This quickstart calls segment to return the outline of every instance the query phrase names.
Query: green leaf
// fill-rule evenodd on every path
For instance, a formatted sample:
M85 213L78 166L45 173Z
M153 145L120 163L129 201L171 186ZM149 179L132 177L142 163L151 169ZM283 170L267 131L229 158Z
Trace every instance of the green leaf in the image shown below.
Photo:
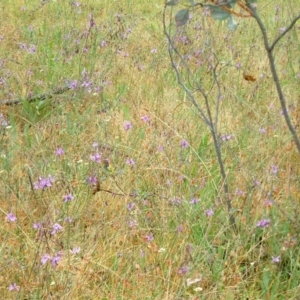
M165 4L169 6L174 6L178 4L179 4L180 0L172 0L170 1L169 1Z
M234 19L232 15L230 15L229 19L228 17L228 21L227 25L229 30L234 31L236 30L238 26L238 22Z
M188 22L189 18L189 10L187 9L183 9L179 11L178 11L175 17L176 26L179 27L184 25Z
M230 13L224 10L220 7L209 5L210 12L213 19L216 20L224 20L230 17L231 15Z
M226 4L227 7L232 8L234 7L237 2L237 0L231 0L230 3Z

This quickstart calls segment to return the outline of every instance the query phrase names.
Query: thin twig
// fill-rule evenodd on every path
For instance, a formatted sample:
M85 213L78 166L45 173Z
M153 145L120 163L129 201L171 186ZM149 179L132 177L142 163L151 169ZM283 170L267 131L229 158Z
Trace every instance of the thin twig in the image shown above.
M294 18L292 22L280 36L275 39L275 40L270 47L269 41L267 35L266 28L263 23L256 11L248 0L246 0L247 6L251 10L253 18L255 19L262 33L265 47L269 61L270 67L274 82L276 87L282 110L286 123L293 137L295 143L297 148L300 155L300 141L294 126L291 121L290 117L288 113L286 102L279 79L277 72L274 58L273 53L274 48L278 41L293 27L296 22L300 17L300 15Z
M167 6L165 6L163 13L163 23L164 33L168 40L168 50L172 67L175 71L178 83L185 91L189 99L199 112L201 117L209 128L213 137L214 145L216 153L221 175L223 180L223 187L225 194L227 207L229 215L229 221L234 230L237 231L237 227L233 211L229 194L229 190L227 182L227 178L223 161L222 156L219 140L217 132L217 124L214 124L213 118L211 112L211 105L209 101L208 95L203 88L195 78L185 60L179 52L175 46L171 38L171 25L169 31L167 31L166 20L166 12ZM206 113L200 107L193 96L190 90L186 86L183 82L181 75L174 61L173 52L178 56L181 62L186 69L189 75L192 79L197 88L196 91L199 91L203 98L205 103ZM212 66L215 83L217 83L218 89L220 95L220 85L217 78L216 73L216 69L220 61L214 66ZM171 14L170 18L172 19L172 7L171 10Z
M69 86L62 86L64 87L59 87L47 93L43 94L35 95L28 97L24 99L20 99L4 100L0 101L0 105L5 105L9 106L18 104L24 101L29 102L40 101L51 98L55 95L60 94L62 94L67 91L71 89Z

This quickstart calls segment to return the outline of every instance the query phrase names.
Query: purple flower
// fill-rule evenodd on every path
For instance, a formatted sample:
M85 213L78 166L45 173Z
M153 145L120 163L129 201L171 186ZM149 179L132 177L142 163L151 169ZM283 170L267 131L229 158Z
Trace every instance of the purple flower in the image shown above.
M34 222L33 227L35 230L40 229L42 228L42 224L39 222L36 223L35 224Z
M135 165L135 161L131 158L126 160L126 164L131 165L129 166L134 166Z
M7 127L8 125L8 123L4 117L2 113L0 113L0 122L2 127ZM1 82L1 77L0 79L0 84Z
M147 243L151 242L154 238L153 233L149 233L149 234L145 236L145 240Z
M27 50L27 45L25 43L21 43L20 45L20 49L25 50Z
M183 225L179 224L181 225L178 225L177 230L178 234L179 233L183 232Z
M64 150L62 149L64 148L58 148L55 153L57 157L58 156L59 157L65 154Z
M61 260L62 258L62 252L60 251L56 253L51 259L51 263L54 268L56 267Z
M67 223L72 223L73 221L73 219L69 216L65 218L64 221L69 222Z
M39 177L38 181L34 183L34 189L39 189L43 190L49 187L51 187L55 180L54 179L50 174L49 176L45 178L41 177Z
M159 145L157 149L159 152L163 152L164 151L164 147L161 145Z
M137 221L133 220L131 220L128 222L128 226L131 228L133 228L137 226L138 225Z
M261 183L257 180L254 180L254 184L255 186L259 186L260 184Z
M189 268L186 266L181 267L178 271L179 276L180 275L184 275L188 272Z
M95 162L98 163L102 162L101 161L101 154L97 153L95 153L95 154L90 156L90 159Z
M266 129L265 128L261 128L260 127L259 132L262 134L266 133Z
M9 289L8 287L9 291L19 291L20 289L20 285L19 287L16 283L12 283L11 285L10 283Z
M153 54L157 53L158 52L156 48L153 48L153 50L152 48L150 52Z
M209 209L205 211L205 215L208 217L210 217L214 215L214 211L211 209Z
M244 192L242 191L243 190L237 189L235 193L237 194L235 195L240 195L240 196L244 195Z
M34 54L36 51L36 46L31 44L28 49L29 53Z
M76 89L77 85L78 85L78 81L76 80L72 80L72 81L68 83L68 87L72 90Z
M97 185L98 184L98 180L96 176L90 176L87 180L88 184L91 185Z
M74 196L70 193L67 195L63 196L63 202L65 202L66 204L66 202L74 200Z
M189 146L187 141L186 140L182 140L180 144L181 148L188 148L188 146Z
M221 136L222 141L227 141L233 138L233 135L227 134Z
M75 247L71 250L69 251L73 254L78 254L81 250L81 248L77 246L78 247Z
M17 221L17 218L12 212L10 213L6 216L6 220L9 222L13 222L12 223Z
M273 201L268 199L264 202L264 206L269 207L271 207L273 205Z
M107 45L107 43L104 39L100 44L101 47L106 47Z
M146 116L142 116L141 119L143 121L146 123L150 123L150 119L149 116L145 115Z
M190 200L190 204L196 204L201 200L198 198L193 198Z
M134 206L135 208L135 203L133 202L129 202L131 203L127 204L127 208L129 211L133 210Z
M124 124L124 129L127 131L133 128L133 126L131 122L129 121L125 121Z
M262 228L264 228L270 226L271 222L269 219L263 219L259 221L258 221L256 226Z
M279 263L280 261L280 256L272 256L272 258L271 262L274 263Z
M182 204L182 200L178 198L173 198L175 199L171 199L169 202L171 206L172 205L177 206Z
M62 230L64 228L58 223L54 223L56 224L53 224L51 232L51 235L53 235Z
M51 259L51 256L50 255L46 253L47 254L43 254L41 258L41 264L44 265Z
M275 176L277 174L278 170L278 166L276 165L272 165L271 169L272 167L272 172Z

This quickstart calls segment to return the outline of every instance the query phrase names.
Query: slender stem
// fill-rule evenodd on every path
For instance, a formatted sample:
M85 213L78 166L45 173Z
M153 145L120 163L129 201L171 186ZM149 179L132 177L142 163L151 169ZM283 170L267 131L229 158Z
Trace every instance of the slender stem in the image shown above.
M220 146L219 139L217 131L217 123L214 122L211 112L211 105L208 98L208 94L206 93L201 85L193 79L193 81L196 86L196 91L199 91L203 97L205 101L206 113L204 111L198 104L193 96L191 92L187 87L182 80L182 77L174 60L173 51L179 58L184 67L186 68L189 75L193 78L193 75L190 70L181 54L177 50L170 36L171 37L170 28L168 32L166 25L165 19L166 9L166 5L163 14L163 23L164 33L168 40L168 50L172 67L175 71L178 83L184 90L187 94L188 98L196 108L204 121L209 128L213 137L214 145L216 153L221 175L223 182L223 187L226 199L226 203L229 215L229 220L230 224L237 233L237 228L235 218L232 211L232 206L229 194L229 188L227 182L227 178L226 174ZM213 69L214 80L218 87L218 94L220 97L220 85L216 73L217 64ZM216 115L216 122L218 118Z
M275 84L282 109L283 114L287 125L293 137L295 143L297 148L300 155L300 141L296 131L291 121L290 117L288 113L286 102L282 89L276 68L275 61L273 54L274 47L277 43L294 25L299 18L300 20L300 15L294 18L291 23L280 36L276 38L274 42L270 46L269 41L267 35L266 29L261 19L258 15L256 11L253 7L248 0L246 0L247 6L251 10L253 18L255 19L262 33L265 47L269 61L272 75Z

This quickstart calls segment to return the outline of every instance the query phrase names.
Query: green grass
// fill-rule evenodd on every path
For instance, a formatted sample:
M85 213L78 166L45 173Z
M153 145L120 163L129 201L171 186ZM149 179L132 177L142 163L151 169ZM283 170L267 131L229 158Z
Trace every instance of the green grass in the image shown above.
M151 1L84 1L78 7L67 1L17 1L7 1L2 10L0 53L0 100L19 98L23 101L18 105L10 106L0 105L0 112L10 125L0 129L0 208L2 222L0 228L1 243L0 250L0 293L3 299L270 299L297 299L300 293L299 212L300 178L299 155L285 124L257 25L250 19L239 19L240 24L236 32L229 32L225 25L196 14L186 30L193 44L179 46L183 54L202 48L204 39L209 40L220 60L227 65L220 73L223 100L220 107L219 134L232 134L233 138L221 145L238 233L230 228L221 178L210 131L178 85L170 63L162 25L163 2ZM299 31L297 24L279 44L274 54L293 123L299 126ZM279 21L274 21L275 3L260 4L259 8L270 37L275 37L299 8L297 1L280 1ZM26 102L27 96L48 93L77 79L77 88L41 101ZM209 88L212 78L206 64L199 66L197 60L190 60L191 67L205 88ZM32 188L38 178L50 175L56 180L52 186L43 190ZM62 256L55 268L49 261L43 265L41 260L45 254ZM271 225L263 230L256 228L257 221L269 217ZM206 31L192 29L196 21L205 23ZM90 157L96 153L102 154L101 163L93 162ZM242 74L250 74L256 78L256 82L246 82ZM88 185L87 178L96 176L100 184ZM55 222L64 227L61 231L51 234ZM62 199L71 192L75 199L66 203ZM213 106L217 93L213 89L209 98ZM11 212L18 218L14 223L6 219ZM54 154L60 146L66 153L59 157ZM125 120L134 125L129 131L124 129ZM209 218L204 212L212 208L215 214ZM14 283L21 288L10 292L9 286ZM280 263L272 263L272 256L280 256ZM182 140L187 140L188 148L180 147ZM271 173L273 165L278 166L278 174ZM129 159L136 161L133 167L125 162ZM269 206L264 205L268 198L275 202ZM189 203L194 197L201 200L195 204ZM148 123L142 120L143 115L151 118ZM34 229L34 224L40 222L42 228ZM72 253L75 247L80 247L80 253ZM91 17L96 24L90 28Z

